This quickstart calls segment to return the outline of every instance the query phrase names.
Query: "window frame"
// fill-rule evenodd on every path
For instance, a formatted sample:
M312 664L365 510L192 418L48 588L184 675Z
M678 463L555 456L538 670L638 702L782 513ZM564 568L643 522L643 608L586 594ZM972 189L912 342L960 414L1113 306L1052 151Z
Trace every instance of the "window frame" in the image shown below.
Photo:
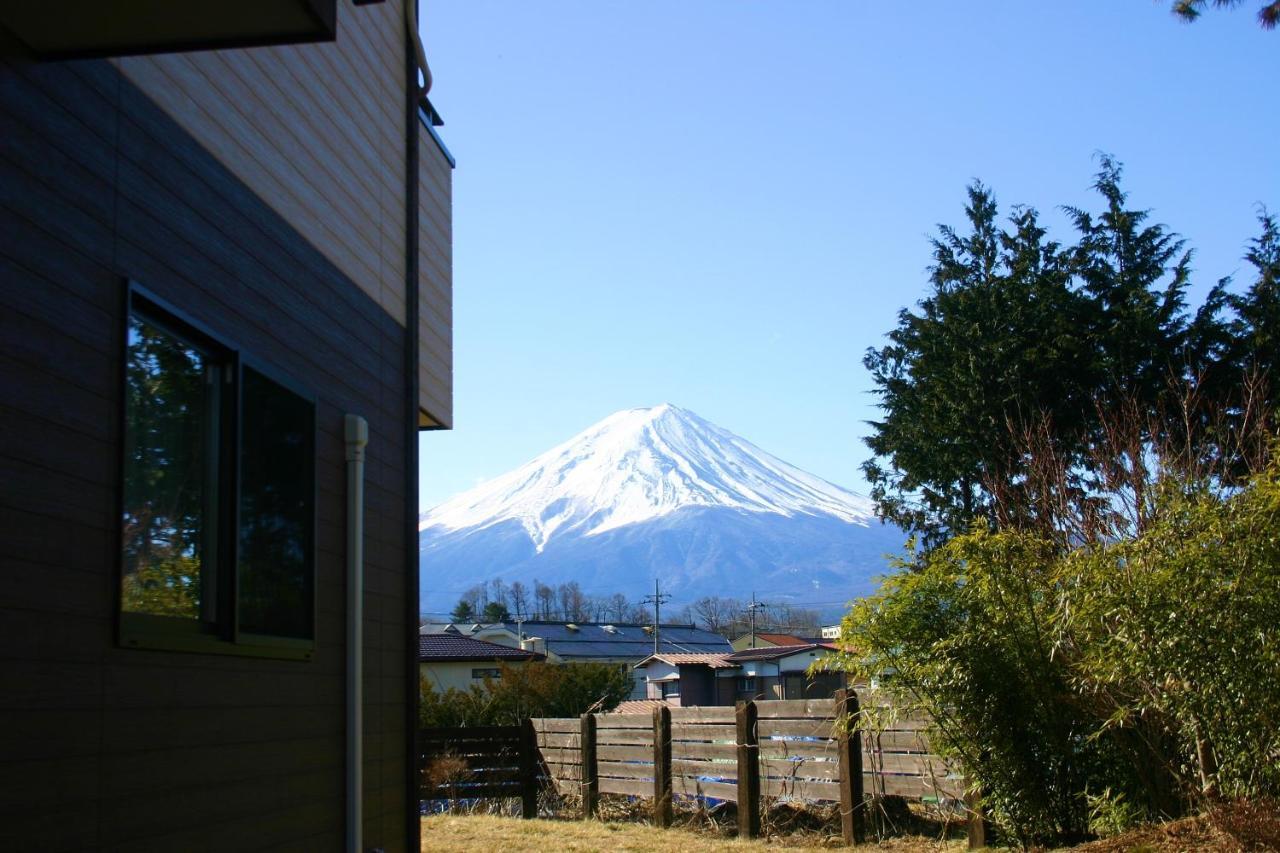
M127 280L124 293L119 352L118 481L116 514L114 608L118 644L124 648L311 661L316 645L315 636L319 613L318 566L318 500L319 408L317 395L262 359L202 323L136 281ZM217 549L213 571L214 620L210 623L200 619L125 611L123 596L125 570L123 524L126 501L125 476L129 462L124 451L128 425L128 368L130 323L137 315L215 358L222 373L223 388L216 420L218 458L216 462L217 512L214 535ZM241 440L243 432L242 403L243 372L246 367L305 401L311 407L310 512L309 572L310 576L310 638L285 637L240 631L239 564Z

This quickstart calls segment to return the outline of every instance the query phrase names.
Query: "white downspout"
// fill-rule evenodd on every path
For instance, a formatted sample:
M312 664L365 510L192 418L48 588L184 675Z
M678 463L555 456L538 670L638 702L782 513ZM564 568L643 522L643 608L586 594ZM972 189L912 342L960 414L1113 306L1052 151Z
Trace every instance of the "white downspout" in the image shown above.
M345 417L345 434L347 474L347 620L346 745L346 853L360 853L362 846L362 771L363 751L362 746L363 724L362 719L363 605L364 479L365 448L368 440L368 426L365 418L348 413Z

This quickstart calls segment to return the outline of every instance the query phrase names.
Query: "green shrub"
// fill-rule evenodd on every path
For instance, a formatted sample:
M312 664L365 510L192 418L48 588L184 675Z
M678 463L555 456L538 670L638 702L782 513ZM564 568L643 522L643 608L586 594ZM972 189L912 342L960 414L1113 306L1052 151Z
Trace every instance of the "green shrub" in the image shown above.
M843 622L843 641L858 654L844 654L837 664L864 678L879 678L899 699L934 715L937 744L980 786L994 822L1023 844L1068 842L1132 820L1181 814L1199 799L1214 796L1275 796L1280 788L1280 469L1276 464L1239 489L1168 478L1153 492L1149 514L1138 532L1106 542L1069 546L1037 534L977 528L926 554L912 554L875 596L857 604ZM1106 791L1106 803L1088 793Z
M442 727L516 724L531 717L573 717L589 711L608 711L614 708L630 694L632 684L628 674L615 665L588 663L558 664L536 662L517 665L499 664L500 678L488 678L466 690L451 688L441 693L425 678L421 679L419 722L424 727Z

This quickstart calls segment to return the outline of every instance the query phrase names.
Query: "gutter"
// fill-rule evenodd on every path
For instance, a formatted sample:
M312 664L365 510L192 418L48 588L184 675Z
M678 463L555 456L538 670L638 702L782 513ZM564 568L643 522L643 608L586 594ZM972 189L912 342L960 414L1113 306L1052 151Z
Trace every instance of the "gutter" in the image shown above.
M403 521L405 594L405 683L406 695L405 746L408 752L405 764L405 850L421 850L421 838L418 725L419 707L419 617L418 486L418 437L419 403L418 371L419 351L418 321L419 311L419 129L418 112L432 81L418 30L418 0L404 0L405 14L405 128L406 163L405 174L405 317L404 372L404 517ZM418 86L419 68L423 71L425 87Z
M346 414L344 426L347 470L347 511L346 550L347 554L346 717L346 853L360 853L362 848L363 746L363 648L364 474L365 450L368 440L368 426L365 419L353 414Z

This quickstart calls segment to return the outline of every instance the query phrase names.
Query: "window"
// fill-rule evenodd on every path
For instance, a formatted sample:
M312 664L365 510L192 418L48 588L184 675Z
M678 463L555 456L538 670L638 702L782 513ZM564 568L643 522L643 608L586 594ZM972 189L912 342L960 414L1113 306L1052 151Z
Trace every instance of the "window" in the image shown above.
M129 293L124 376L124 440L120 598L122 643L129 646L309 658L314 636L314 530L315 402L134 287Z
M501 672L500 668L472 668L471 673L472 679L478 680L487 678L492 679L501 679Z
M661 697L664 699L668 698L679 697L680 693L678 680L660 682Z
M740 694L750 694L754 695L758 692L757 685L757 680L755 676L749 677L739 677L737 680L737 692Z

